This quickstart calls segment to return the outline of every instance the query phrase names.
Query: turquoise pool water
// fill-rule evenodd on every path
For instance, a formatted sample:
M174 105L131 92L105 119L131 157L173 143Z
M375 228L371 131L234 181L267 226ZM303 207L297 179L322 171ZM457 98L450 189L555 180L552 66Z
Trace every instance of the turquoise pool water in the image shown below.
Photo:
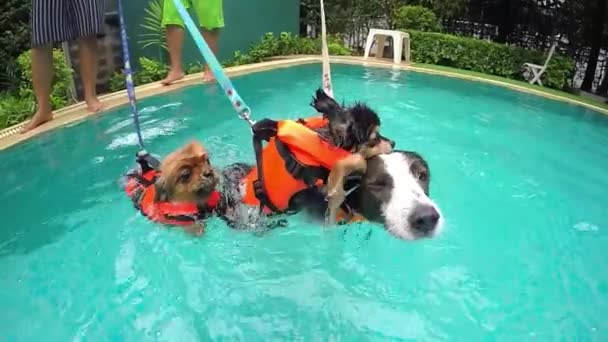
M367 224L328 230L293 217L290 227L261 237L228 229L219 219L211 222L205 238L193 239L177 230L162 230L136 213L118 185L117 178L131 166L136 142L127 107L39 137L0 153L0 198L2 219L0 237L0 332L4 341L281 340L461 340L608 340L608 324L603 316L608 310L608 179L608 117L576 107L488 85L415 73L337 65L332 69L338 99L366 101L381 113L384 133L396 140L399 148L416 150L425 156L432 170L431 193L441 207L446 219L445 234L434 240L411 242L397 240L376 226ZM198 86L141 101L144 135L150 150L163 155L193 138L203 140L217 165L254 160L246 125L238 120L216 86ZM312 112L308 104L319 80L320 65L308 65L238 77L233 82L252 107L255 117L292 118Z

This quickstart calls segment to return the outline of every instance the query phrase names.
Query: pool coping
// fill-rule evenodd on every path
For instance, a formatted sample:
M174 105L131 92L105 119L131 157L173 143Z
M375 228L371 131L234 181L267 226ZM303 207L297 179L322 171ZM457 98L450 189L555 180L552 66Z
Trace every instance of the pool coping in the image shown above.
M83 102L60 109L54 112L55 119L25 134L20 134L20 130L28 121L10 127L0 131L0 151L54 129L76 123L90 117L102 115L112 109L129 103L125 90L116 92L100 96L100 100L106 105L105 111L98 113L89 112ZM398 69L457 78L502 86L513 90L581 106L608 115L607 109L566 97L520 86L515 84L442 70L436 70L418 66L414 63L393 64L390 60L373 58L366 59L362 57L348 56L331 56L330 61L334 63ZM225 72L230 77L299 65L321 62L321 57L317 55L278 56L264 62L226 68ZM203 84L202 73L188 75L183 79L168 86L163 85L159 82L150 83L136 87L137 98L141 99L199 84Z

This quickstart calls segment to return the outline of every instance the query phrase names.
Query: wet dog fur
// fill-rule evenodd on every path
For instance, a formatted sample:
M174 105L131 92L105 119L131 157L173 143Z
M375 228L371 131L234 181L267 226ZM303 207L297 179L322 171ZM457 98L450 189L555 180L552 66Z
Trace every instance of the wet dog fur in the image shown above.
M394 151L389 154L374 156L367 160L365 172L356 171L359 177L356 183L360 185L345 201L350 207L370 221L382 224L394 236L404 239L415 239L432 237L438 234L442 225L442 217L438 207L429 197L430 170L425 160L417 153L405 151ZM254 166L243 163L235 163L223 168L220 173L210 163L208 154L202 144L194 141L167 156L161 164L160 176L155 184L158 201L193 201L204 206L212 191L218 189L221 194L220 202L215 213L233 228L241 229L261 226L267 218L260 216L258 208L250 207L242 203L241 199L245 196L242 181ZM290 211L304 213L321 222L328 208L323 189L313 188L295 194ZM204 222L185 229L189 232L198 235L202 234Z
M345 183L347 188L359 185L344 201L348 206L371 222L382 224L386 230L394 236L406 240L436 237L440 233L443 223L443 217L437 204L429 196L430 172L427 162L416 152L396 150L390 153L373 156L367 160L365 172L357 171L353 174L356 178ZM242 180L254 166L237 162L223 169L221 175L222 206L218 213L232 228L259 227L267 218L259 216L259 209L243 205L241 200L245 195ZM324 200L326 195L322 188L311 188L294 195L289 210L293 212L301 212L318 222L322 222L328 210L328 202Z
M365 173L366 159L382 154L391 153L394 143L380 134L380 119L376 112L363 103L357 103L353 106L348 107L337 103L334 99L327 95L322 89L318 89L312 101L311 105L328 120L328 126L317 131L320 135L330 141L337 147L353 152L351 156L336 162L330 171L327 183L324 189L328 202L326 217L326 224L334 224L337 213L345 198L344 184L346 177L355 172Z
M170 154L164 158L160 166L160 174L155 183L156 196L155 201L160 202L170 202L174 203L183 202L196 203L199 207L203 207L211 194L216 188L219 182L219 175L215 168L211 165L207 151L203 145L195 140ZM202 234L204 228L201 223L195 226L185 228L195 234Z

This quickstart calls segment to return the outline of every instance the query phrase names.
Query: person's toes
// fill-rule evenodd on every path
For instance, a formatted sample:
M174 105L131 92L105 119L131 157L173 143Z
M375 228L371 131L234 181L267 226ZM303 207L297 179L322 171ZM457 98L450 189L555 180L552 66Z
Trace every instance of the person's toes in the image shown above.
M89 100L86 101L87 107L88 110L92 112L98 112L102 111L105 107L105 104L101 102L96 98Z
M37 112L27 124L22 128L21 133L26 133L43 124L53 119L53 117L52 113L48 112L43 113L39 112Z
M162 80L161 79L161 84L165 85L169 85L183 78L184 78L185 74L182 72L169 72L167 76Z
M214 74L208 71L204 73L203 78L203 82L210 82L215 80Z

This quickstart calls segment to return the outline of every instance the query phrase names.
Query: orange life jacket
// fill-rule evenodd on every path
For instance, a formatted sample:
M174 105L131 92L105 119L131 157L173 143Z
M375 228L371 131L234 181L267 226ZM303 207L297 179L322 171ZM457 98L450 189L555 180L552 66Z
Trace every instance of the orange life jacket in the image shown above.
M171 225L180 225L182 226L195 224L197 220L205 218L212 214L219 202L220 198L220 192L214 191L203 208L199 207L196 203L179 203L161 202L155 201L156 189L153 183L159 175L159 171L152 169L142 174L136 171L132 172L127 175L127 183L125 187L125 192L131 199L136 208L140 210L146 217L153 221Z
M244 179L245 189L245 195L242 200L246 205L257 206L261 205L265 212L283 213L289 209L291 199L296 193L311 187L323 185L332 167L337 161L349 156L351 152L338 148L320 136L313 130L326 126L328 121L320 116L297 121L289 120L276 121L266 120L261 124L262 128L254 126L254 143L257 165ZM256 131L274 131L263 138L257 136ZM267 144L262 149L261 140L268 140Z

